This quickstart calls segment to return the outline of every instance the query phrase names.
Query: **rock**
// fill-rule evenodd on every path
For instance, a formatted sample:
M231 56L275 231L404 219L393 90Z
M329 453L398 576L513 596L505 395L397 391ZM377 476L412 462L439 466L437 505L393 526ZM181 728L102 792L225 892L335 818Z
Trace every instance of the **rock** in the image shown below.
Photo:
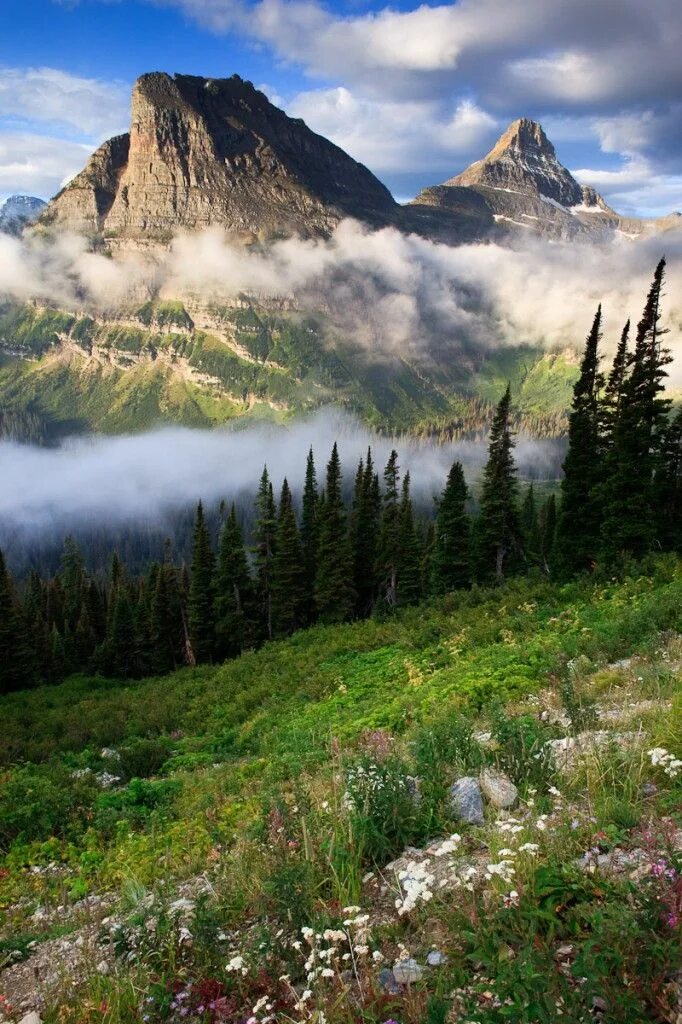
M450 790L450 803L453 814L459 819L467 823L479 825L484 823L483 802L478 781L472 777L463 777L453 784Z
M400 985L409 985L418 982L423 977L423 968L413 958L409 958L396 964L393 969L393 976L396 982Z
M39 1015L36 1011L32 1011L24 1016L18 1024L43 1024Z
M437 950L432 950L427 957L427 964L431 967L436 967L444 965L447 961L447 957L441 952Z
M383 991L391 995L398 995L402 992L400 986L396 979L393 971L389 968L383 968L378 975L378 982Z
M499 809L511 809L518 800L518 789L505 774L491 769L486 769L479 775L479 785L485 799L495 807Z
M422 800L421 785L421 779L408 775L406 778L406 787L410 797L415 805L415 806L419 806Z

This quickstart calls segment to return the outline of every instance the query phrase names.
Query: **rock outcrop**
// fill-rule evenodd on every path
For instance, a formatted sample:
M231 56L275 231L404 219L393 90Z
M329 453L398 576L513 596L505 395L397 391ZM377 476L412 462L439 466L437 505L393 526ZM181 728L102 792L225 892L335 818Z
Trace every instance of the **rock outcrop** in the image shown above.
M178 229L197 229L216 224L247 240L294 234L305 236L328 234L342 217L353 216L376 226L392 222L400 210L387 189L367 169L329 141L313 133L301 120L290 118L249 83L236 76L224 80L151 72L140 77L133 88L130 132L101 145L82 172L52 200L40 221L43 226L60 226L112 239L165 242Z
M0 206L0 232L19 236L25 227L35 221L46 204L43 200L36 197L21 195L11 195Z

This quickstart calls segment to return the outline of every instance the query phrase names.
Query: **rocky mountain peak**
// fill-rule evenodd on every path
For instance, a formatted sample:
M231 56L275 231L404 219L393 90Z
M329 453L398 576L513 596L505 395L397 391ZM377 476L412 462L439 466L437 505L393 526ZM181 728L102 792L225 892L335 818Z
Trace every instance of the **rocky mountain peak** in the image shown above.
M36 197L24 195L12 195L0 204L0 232L18 235L22 232L23 228L35 221L46 204L42 199Z
M583 200L582 188L565 167L558 161L554 147L538 122L522 118L511 123L492 149L483 159L474 163L462 173L447 181L446 185L465 185L504 191L535 194L567 207L581 204Z
M236 75L223 80L155 72L140 76L132 91L130 132L106 143L90 158L88 165L50 204L41 221L95 234L117 242L166 241L179 229L194 229L216 224L245 239L276 237L283 234L313 235L329 233L340 219L350 215L376 225L392 222L398 208L388 190L364 167L335 145L310 130L302 120L289 117L251 84Z

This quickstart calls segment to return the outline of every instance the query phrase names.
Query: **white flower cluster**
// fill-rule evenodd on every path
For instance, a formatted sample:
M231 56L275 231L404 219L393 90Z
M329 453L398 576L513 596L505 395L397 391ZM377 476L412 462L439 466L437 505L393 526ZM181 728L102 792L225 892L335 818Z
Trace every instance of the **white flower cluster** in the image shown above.
M400 897L396 898L395 905L400 916L413 911L419 902L427 903L432 899L433 895L432 887L436 877L429 870L429 860L420 863L411 861L405 870L400 871L398 875L402 889L405 893L404 898Z
M668 777L672 779L676 778L682 769L682 760L678 759L664 748L658 747L648 751L648 755L653 766L659 766Z

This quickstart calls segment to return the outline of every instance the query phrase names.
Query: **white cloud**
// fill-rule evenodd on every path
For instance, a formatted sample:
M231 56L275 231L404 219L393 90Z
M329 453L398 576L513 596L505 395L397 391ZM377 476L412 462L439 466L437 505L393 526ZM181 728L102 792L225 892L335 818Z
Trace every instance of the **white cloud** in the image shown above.
M16 193L50 197L71 177L81 169L92 150L92 146L57 138L27 133L0 134L0 195L7 195Z
M34 122L66 129L75 136L99 142L108 136L126 130L129 117L129 87L120 83L78 77L54 68L0 68L0 118Z
M312 129L329 138L380 176L397 172L429 171L435 178L448 176L486 150L501 128L496 120L468 99L454 105L427 101L400 102L382 101L358 96L345 87L300 92L287 107L292 116L302 116Z

